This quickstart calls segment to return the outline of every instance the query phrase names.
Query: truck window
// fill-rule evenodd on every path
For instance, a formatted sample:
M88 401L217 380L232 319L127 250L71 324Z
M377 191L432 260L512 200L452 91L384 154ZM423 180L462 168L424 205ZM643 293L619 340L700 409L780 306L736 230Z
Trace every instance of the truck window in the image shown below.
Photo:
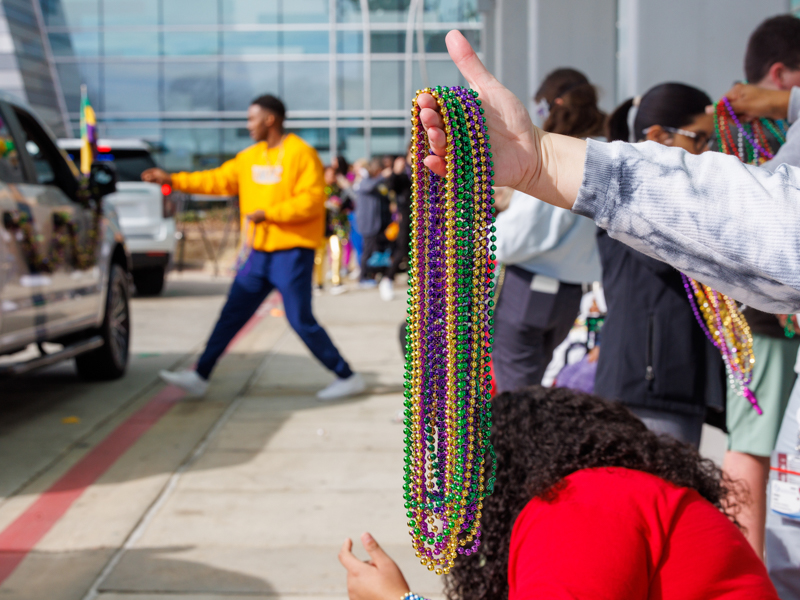
M71 171L54 142L34 118L26 112L15 107L13 107L24 134L24 147L34 163L36 183L44 185L54 185L60 188L70 197L74 197L77 190L77 181Z
M156 167L157 165L148 151L140 149L117 149L111 148L108 152L100 151L96 157L97 162L111 162L115 166L117 174L118 181L122 182L141 181L141 173L147 169Z

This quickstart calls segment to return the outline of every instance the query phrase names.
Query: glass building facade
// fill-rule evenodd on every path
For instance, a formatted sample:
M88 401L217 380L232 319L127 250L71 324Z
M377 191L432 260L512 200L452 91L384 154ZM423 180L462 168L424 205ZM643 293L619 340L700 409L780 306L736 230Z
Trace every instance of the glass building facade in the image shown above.
M349 160L375 155L404 153L408 135L410 102L415 90L426 85L452 85L464 83L445 51L444 36L453 27L464 32L480 52L484 43L484 25L476 0L40 0L46 33L71 125L77 133L80 84L86 84L100 123L101 136L145 138L161 148L161 163L170 170L214 167L251 143L244 125L249 101L265 92L282 97L289 112L286 126L317 148L324 162L341 153Z

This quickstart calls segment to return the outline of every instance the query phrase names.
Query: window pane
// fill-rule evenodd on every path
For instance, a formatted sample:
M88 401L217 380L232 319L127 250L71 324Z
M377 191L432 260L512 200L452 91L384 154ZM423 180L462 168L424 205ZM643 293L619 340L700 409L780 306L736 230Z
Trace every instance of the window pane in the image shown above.
M145 140L153 144L156 148L160 147L161 141L161 132L159 128L153 127L126 126L114 123L108 124L101 122L99 125L99 136L105 138L133 138ZM158 163L158 154L155 149L152 155Z
M337 8L337 22L354 23L360 23L362 20L360 5L359 0L336 0Z
M216 62L198 63L169 62L164 64L164 111L219 110L218 75L218 66Z
M150 63L105 63L104 68L104 88L105 112L155 112L159 111L158 88L159 75L157 62Z
M218 11L217 0L191 0L191 4L187 1L163 0L163 17L164 25L216 25L218 21Z
M224 54L229 55L265 55L282 53L287 54L327 54L329 50L329 32L318 32L288 31L286 32L223 32L223 38Z
M339 128L337 131L337 155L341 155L345 157L350 164L360 158L367 158L366 153L366 145L364 128Z
M99 0L41 0L41 6L46 24L50 26L95 27L99 25L98 16Z
M243 128L227 129L222 130L222 160L227 160L231 158L241 151L250 146L254 143L250 137L247 129Z
M214 168L221 164L220 155L220 129L190 128L168 128L163 130L163 152L160 157L160 161L168 171L195 170Z
M452 61L448 60L426 60L428 78L428 82L423 82L420 70L419 61L415 60L413 63L412 76L412 89L416 90L421 89L430 85L455 86L467 86L465 81Z
M405 75L405 65L403 61L372 61L371 66L371 108L379 110L391 110L404 109L411 102L406 103L404 95Z
M137 25L158 25L158 0L102 0L103 4L103 24L107 26L114 25L126 26Z
M97 56L99 53L99 32L75 32L73 33L49 33L50 45L55 56Z
M386 22L403 23L407 21L407 13L409 6L411 0L368 0L371 22Z
M296 134L306 142L317 150L321 161L325 164L330 163L330 132L328 128L303 128L301 129L287 129L287 131Z
M104 52L106 56L158 56L159 52L158 32L134 32L106 31L104 34Z
M287 23L323 23L328 21L328 0L292 0L283 2L283 17L282 22Z
M163 33L164 47L164 56L171 56L208 55L216 55L218 52L218 45L219 35L215 32L174 32L166 31Z
M251 24L255 23L270 24L279 22L278 15L278 3L274 1L256 0L222 0L222 6L223 22L227 24Z
M444 22L448 23L459 22L477 22L479 19L479 13L477 7L477 0L425 0L424 7L424 22Z
M373 156L389 155L396 156L405 155L407 150L407 142L405 128L379 128L373 127L371 131L371 152Z
M361 32L347 31L339 31L337 34L337 53L351 54L358 53L363 53L363 35Z
M279 63L273 62L224 62L222 66L223 88L223 109L227 111L246 111L252 100L262 94L271 93L279 96L281 92L279 78Z
M363 62L359 60L357 61L339 61L337 68L337 108L341 110L360 110L364 108L364 95Z
M314 53L327 54L329 51L329 36L328 32L317 31L311 32L294 32L288 31L281 33L282 39L282 52L285 54L299 54Z
M426 52L437 52L446 53L447 51L445 40L448 31L442 31L440 32L424 32L424 44ZM482 51L481 45L480 31L476 30L462 30L461 32L468 40L477 53ZM418 35L414 34L414 51L418 53Z
M405 40L406 36L405 32L371 32L371 45L370 49L372 53L405 53Z
M258 55L279 54L279 37L277 32L223 32L223 54L228 55Z
M96 111L102 111L103 107L101 103L99 84L99 63L57 63L59 78L69 113L78 113L80 105L80 84L86 84L90 102Z
M286 105L288 111L299 110L329 110L329 62L287 62L282 65L283 77L282 98Z

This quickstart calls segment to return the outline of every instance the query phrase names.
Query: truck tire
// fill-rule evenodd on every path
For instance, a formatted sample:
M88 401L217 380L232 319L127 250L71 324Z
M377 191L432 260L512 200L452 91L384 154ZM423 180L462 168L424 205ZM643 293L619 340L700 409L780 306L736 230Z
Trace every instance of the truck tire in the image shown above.
M163 290L165 279L165 267L149 267L133 271L133 281L138 295L143 296L154 296L160 294Z
M130 312L128 282L125 271L118 265L112 265L109 280L104 319L98 333L103 337L104 345L76 357L75 361L79 377L89 380L110 380L122 377L126 370L129 353L130 327Z

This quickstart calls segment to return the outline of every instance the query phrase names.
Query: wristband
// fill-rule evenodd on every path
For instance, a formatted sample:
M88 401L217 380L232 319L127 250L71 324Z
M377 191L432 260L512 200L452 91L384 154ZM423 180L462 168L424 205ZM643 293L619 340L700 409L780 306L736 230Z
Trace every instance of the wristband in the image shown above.
M401 600L426 600L426 599L412 592L409 592L402 596Z

